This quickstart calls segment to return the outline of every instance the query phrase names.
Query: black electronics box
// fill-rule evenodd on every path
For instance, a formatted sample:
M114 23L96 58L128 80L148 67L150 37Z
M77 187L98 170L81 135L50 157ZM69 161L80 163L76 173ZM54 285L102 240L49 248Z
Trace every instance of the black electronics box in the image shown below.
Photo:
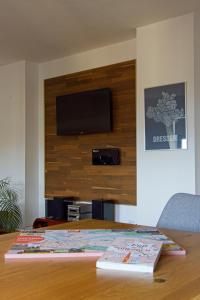
M68 205L72 205L74 202L74 198L72 197L55 197L52 199L46 199L45 202L45 216L56 220L68 220Z
M110 200L92 200L92 218L94 219L105 220L114 221L115 217L115 208L114 201Z
M120 163L120 153L119 148L107 148L103 149L92 149L92 164L95 165L119 165Z

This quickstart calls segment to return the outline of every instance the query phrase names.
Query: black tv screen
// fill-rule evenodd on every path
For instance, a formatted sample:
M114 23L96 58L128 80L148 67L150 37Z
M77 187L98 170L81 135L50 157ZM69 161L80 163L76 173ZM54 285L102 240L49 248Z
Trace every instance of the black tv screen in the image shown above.
M64 135L83 134L92 133L109 132L112 130L111 125L111 114L112 110L111 101L111 90L108 88L101 89L81 92L79 93L69 94L56 97L56 113L57 135Z

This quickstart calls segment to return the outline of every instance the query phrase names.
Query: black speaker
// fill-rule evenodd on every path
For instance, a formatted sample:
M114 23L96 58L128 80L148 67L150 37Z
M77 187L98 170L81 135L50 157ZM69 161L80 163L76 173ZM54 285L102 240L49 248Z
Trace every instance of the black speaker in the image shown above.
M92 200L92 218L94 219L105 220L114 221L115 216L114 215L114 201L110 200Z
M103 149L92 149L92 164L95 165L119 165L120 163L120 152L118 148L107 148Z
M54 197L54 199L53 200L47 199L45 201L45 215L46 217L55 219L59 220L64 219L62 220L67 220L68 218L68 205L72 204L74 203L73 198L69 197Z

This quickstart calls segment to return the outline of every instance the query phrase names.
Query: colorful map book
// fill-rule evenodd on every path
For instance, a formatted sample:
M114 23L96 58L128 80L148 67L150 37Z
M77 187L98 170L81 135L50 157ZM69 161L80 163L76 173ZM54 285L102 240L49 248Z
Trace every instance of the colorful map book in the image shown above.
M137 238L116 238L112 244L98 260L97 259L96 266L98 268L112 270L134 271L137 272L148 272L153 273L161 252L162 248L162 242L157 241L149 239Z
M163 243L162 254L173 255L181 255L185 254L185 250L164 235L157 231L150 232L145 231L141 232L141 229L99 229L95 229L91 230L38 230L24 231L20 232L10 249L5 255L5 259L16 258L33 258L66 257L75 257L94 256L98 257L102 255L116 238L123 238L127 237L134 238L141 237L145 239L155 240Z
M153 239L158 241L162 241L163 245L162 247L162 251L161 255L186 255L186 250L182 247L167 236L160 232L157 228L147 227L139 227L133 230L140 236L140 237Z
M134 231L124 230L96 229L98 230L48 230L22 231L16 238L14 243L5 255L5 259L15 258L13 259L34 258L64 257L101 256L116 237L124 237L135 234Z

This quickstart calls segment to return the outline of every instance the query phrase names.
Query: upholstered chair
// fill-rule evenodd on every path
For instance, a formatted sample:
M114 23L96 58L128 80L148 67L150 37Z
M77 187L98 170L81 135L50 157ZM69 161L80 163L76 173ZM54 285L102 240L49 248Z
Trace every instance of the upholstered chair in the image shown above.
M200 195L195 195L184 193L177 193L172 196L169 200L164 208L162 213L158 221L157 226L159 228L175 229L178 230L196 232L200 232Z

